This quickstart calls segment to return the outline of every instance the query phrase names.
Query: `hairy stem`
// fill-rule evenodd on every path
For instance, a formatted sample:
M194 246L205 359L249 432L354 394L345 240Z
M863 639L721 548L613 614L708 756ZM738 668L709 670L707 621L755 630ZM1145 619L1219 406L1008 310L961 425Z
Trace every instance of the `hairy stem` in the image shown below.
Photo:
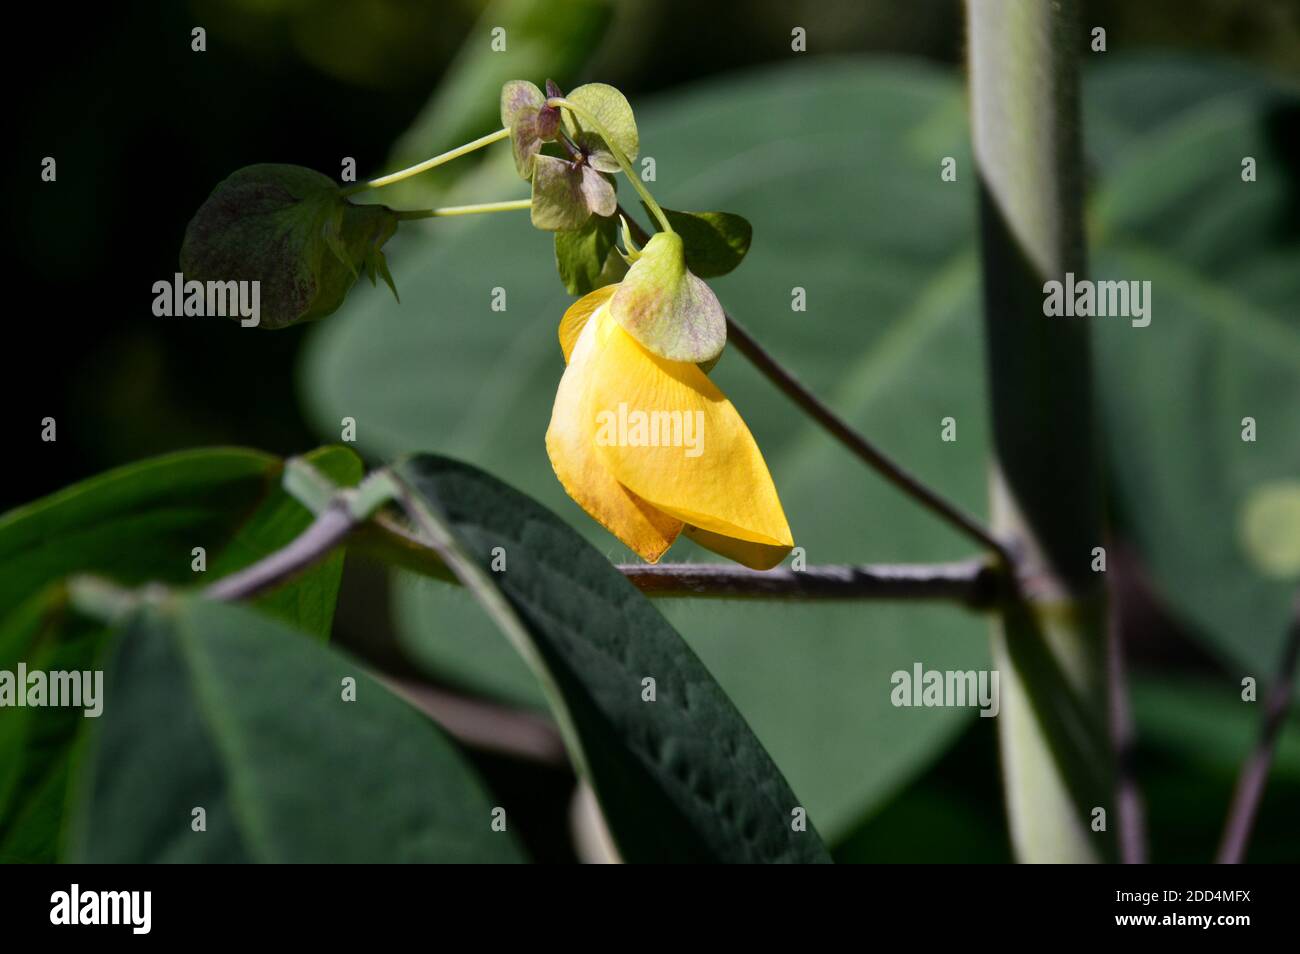
M1280 671L1265 700L1263 725L1257 746L1244 762L1238 779L1217 858L1217 863L1236 864L1243 861L1261 801L1276 748L1278 737L1285 721L1292 697L1297 661L1300 656L1300 592L1295 601L1294 614L1284 649Z
M957 563L889 565L814 565L800 571L785 569L761 572L720 564L619 565L618 570L648 596L682 596L742 599L803 600L890 599L949 601L980 609L995 604L999 588L996 568L984 561L975 559ZM204 595L219 600L245 600L274 588L316 563L351 536L351 543L383 560L423 574L451 580L440 554L419 536L385 513L364 517L341 496L322 508L309 528L283 548L209 586Z
M850 565L812 566L802 570L784 568L761 572L727 564L620 565L618 569L645 594L658 597L767 598L794 600L877 599L954 601L972 608L988 608L997 602L998 576L992 565L982 559L942 564Z

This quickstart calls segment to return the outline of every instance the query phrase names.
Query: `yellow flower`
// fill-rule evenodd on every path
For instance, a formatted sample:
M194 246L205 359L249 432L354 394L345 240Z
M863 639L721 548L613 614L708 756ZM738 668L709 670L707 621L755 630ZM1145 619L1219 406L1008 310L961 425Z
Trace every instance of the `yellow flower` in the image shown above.
M578 300L565 313L558 332L567 366L559 386L546 439L549 458L566 492L595 519L648 562L656 562L682 531L704 546L755 570L776 567L793 546L792 535L761 452L735 408L694 362L669 360L646 349L615 320L610 303L620 286L610 284Z

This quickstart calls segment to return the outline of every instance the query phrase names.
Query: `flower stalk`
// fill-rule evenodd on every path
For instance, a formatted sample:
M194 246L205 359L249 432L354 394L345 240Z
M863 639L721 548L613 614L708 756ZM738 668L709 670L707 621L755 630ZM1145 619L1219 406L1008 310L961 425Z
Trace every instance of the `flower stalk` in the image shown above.
M402 170L361 183L356 184L344 190L343 195L352 195L368 189L379 188L402 181L507 138L510 134L508 128L503 128Z
M400 220L408 220L492 213L509 211L528 210L533 202L530 198L444 207L434 209L401 211L396 214Z

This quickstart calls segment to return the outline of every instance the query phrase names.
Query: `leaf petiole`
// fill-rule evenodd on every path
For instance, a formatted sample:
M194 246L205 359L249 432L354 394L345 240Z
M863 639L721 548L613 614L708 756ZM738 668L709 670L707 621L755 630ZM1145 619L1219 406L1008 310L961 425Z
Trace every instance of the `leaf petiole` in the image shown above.
M398 211L396 216L402 220L406 220L500 212L509 211L526 210L531 207L531 199L526 198L516 200L445 207L423 210Z
M405 169L362 183L358 183L341 191L344 196L355 194L369 188L378 188L396 183L424 172L508 137L509 129L504 128L438 155Z

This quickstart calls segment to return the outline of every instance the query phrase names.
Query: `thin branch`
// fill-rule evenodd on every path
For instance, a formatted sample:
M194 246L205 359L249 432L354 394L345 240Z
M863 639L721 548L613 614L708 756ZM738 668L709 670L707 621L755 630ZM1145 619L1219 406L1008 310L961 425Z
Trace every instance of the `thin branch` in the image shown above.
M305 531L283 548L239 571L217 581L206 589L205 594L210 599L231 601L251 598L276 586L320 560L344 539L357 523L346 503L339 498L323 509Z
M953 601L974 608L985 608L997 602L1000 574L993 565L979 558L956 563L884 565L815 565L799 571L785 568L762 572L724 564L619 565L618 570L648 596L815 600L881 599ZM312 524L295 540L250 566L213 583L205 592L210 599L245 600L271 589L320 560L357 530L356 542L415 572L447 578L446 570L437 552L395 520L377 512L366 522L355 517L345 500L337 499L321 510Z
M567 765L567 755L559 730L550 719L539 713L509 707L485 700L456 693L421 682L380 674L380 680L431 718L458 741L470 747L552 766Z
M954 601L972 608L986 608L997 602L997 573L993 565L981 559L942 564L836 565L810 566L803 570L781 568L762 572L724 564L619 565L618 569L647 596L659 597L755 598L798 600L894 599Z
M357 183L342 190L343 196L349 196L367 189L378 188L402 181L508 137L510 133L509 128L503 128L402 170L361 183Z
M1110 735L1116 768L1115 796L1116 800L1120 859L1123 864L1144 864L1147 860L1147 846L1144 806L1135 773L1135 733L1128 691L1123 639L1118 601L1113 599L1110 604L1107 639L1109 712Z
M1216 861L1222 864L1239 864L1244 859L1268 777L1280 732L1284 724L1291 700L1297 662L1300 657L1300 593L1297 593L1290 627L1278 676L1265 699L1264 722L1256 748L1243 763L1227 818L1224 834Z
M846 448L896 487L974 541L996 554L1008 567L1015 564L1003 544L975 519L910 473L864 437L813 394L786 369L728 312L726 316L728 339L766 377L783 393ZM619 205L618 212L628 223L638 242L645 244L650 235Z
M750 362L796 404L853 454L865 462L896 487L971 539L996 554L1009 566L1014 565L1003 544L976 520L895 462L853 428L807 389L754 339L729 313L727 317L728 338Z

